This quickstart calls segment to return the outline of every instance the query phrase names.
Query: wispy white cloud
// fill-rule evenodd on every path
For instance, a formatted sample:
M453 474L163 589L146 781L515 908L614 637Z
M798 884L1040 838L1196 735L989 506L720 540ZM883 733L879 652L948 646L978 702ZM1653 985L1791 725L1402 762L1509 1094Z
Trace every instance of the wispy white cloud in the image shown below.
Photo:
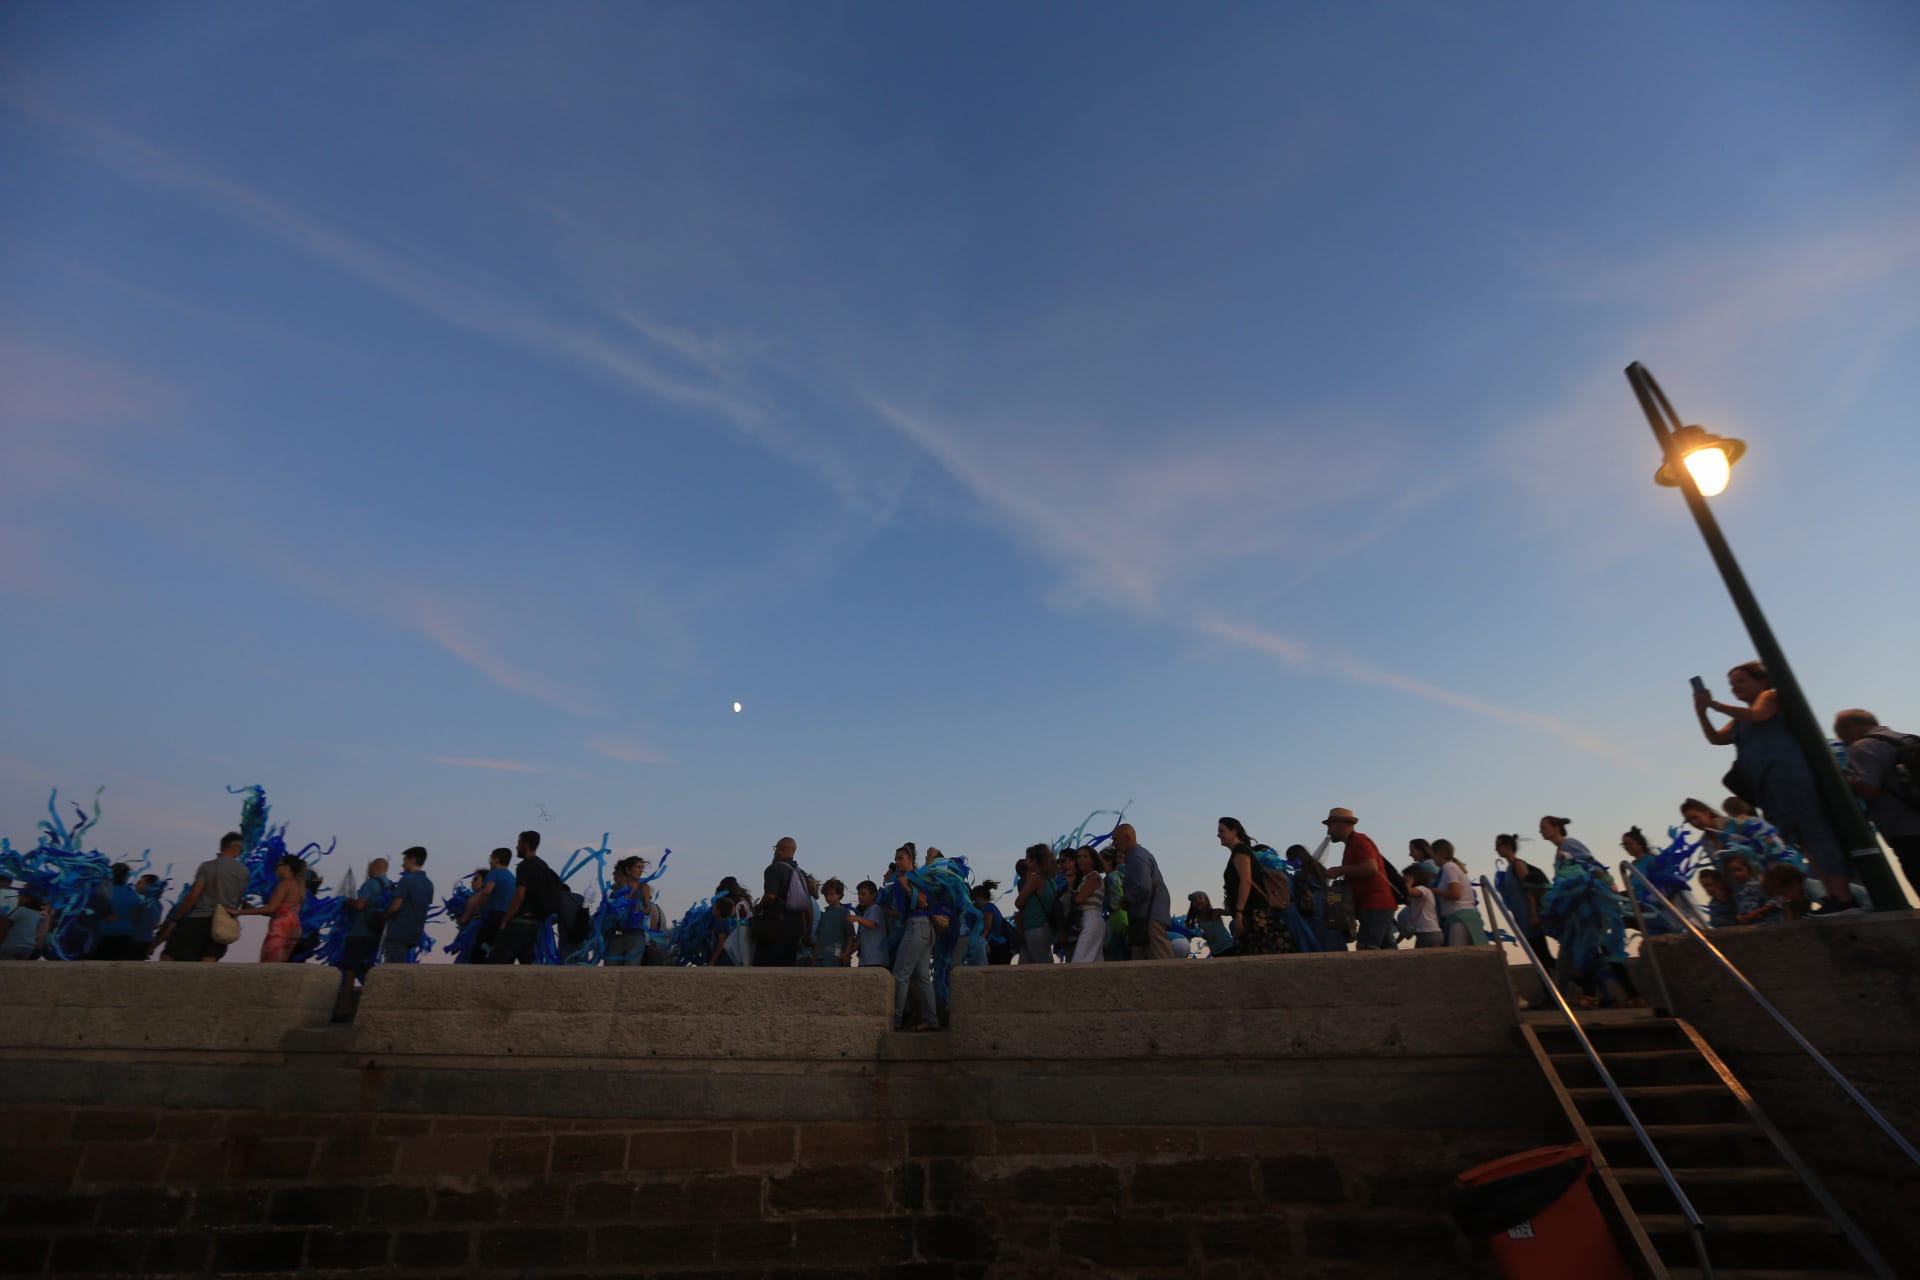
M1628 765L1636 763L1629 751L1573 724L1551 716L1503 706L1374 665L1335 650L1315 650L1301 640L1274 631L1217 618L1205 618L1193 624L1195 631L1278 659L1293 668L1326 671L1358 684L1391 689L1491 720L1555 737L1577 749Z
M819 436L799 432L740 373L736 362L750 347L735 339L708 339L650 321L633 310L622 317L625 332L645 339L644 347L600 327L556 319L527 303L432 270L422 263L337 230L246 185L138 137L17 90L5 100L90 145L109 164L144 178L185 188L217 208L420 311L448 323L596 373L652 399L723 422L774 455L809 471L846 501L865 501L856 470ZM694 377L667 369L663 354Z
M490 771L535 774L550 772L546 769L525 762L482 758L438 756L424 756L423 761L454 767Z
M591 740L588 745L595 752L608 758L628 763L651 765L666 765L672 763L670 757L655 748L628 740L606 737L598 737Z

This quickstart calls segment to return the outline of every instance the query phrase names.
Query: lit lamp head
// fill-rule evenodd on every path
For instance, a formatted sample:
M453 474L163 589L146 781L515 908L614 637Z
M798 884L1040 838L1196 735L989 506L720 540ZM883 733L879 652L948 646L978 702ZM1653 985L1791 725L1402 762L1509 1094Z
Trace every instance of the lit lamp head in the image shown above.
M1679 455L1703 497L1713 497L1723 492L1729 481L1732 467L1744 454L1747 446L1740 439L1717 437L1698 425L1687 425L1673 433L1673 451ZM1662 486L1678 487L1679 481L1668 461L1656 471L1655 481Z

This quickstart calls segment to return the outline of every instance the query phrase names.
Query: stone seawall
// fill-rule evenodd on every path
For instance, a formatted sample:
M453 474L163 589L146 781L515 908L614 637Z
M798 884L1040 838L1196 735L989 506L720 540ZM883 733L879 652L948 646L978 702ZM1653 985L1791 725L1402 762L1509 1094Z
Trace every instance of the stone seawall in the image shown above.
M954 980L952 1030L933 1036L889 1033L891 979L855 970L376 970L354 1027L328 1027L310 986L332 975L294 966L0 966L0 1026L68 1015L67 1001L125 979L141 987L110 1019L81 1011L73 1030L0 1040L5 1075L0 1264L20 1274L407 1276L1021 1276L1392 1277L1416 1259L1425 1275L1487 1276L1491 1264L1448 1217L1451 1175L1486 1159L1565 1138L1559 1115L1521 1044L1503 961L1493 950L961 971ZM221 1007L248 1011L200 1032L164 1029Z
M1458 1236L1445 1210L1450 1175L1473 1163L1532 1145L1529 1133L1375 1132L1289 1128L1086 1123L1075 1115L1100 1109L1097 1093L1062 1082L1058 1124L696 1123L493 1117L16 1106L0 1110L7 1189L0 1211L0 1268L9 1274L148 1276L475 1276L946 1277L1073 1275L1342 1278L1399 1275L1414 1258L1425 1276L1491 1275L1481 1247Z

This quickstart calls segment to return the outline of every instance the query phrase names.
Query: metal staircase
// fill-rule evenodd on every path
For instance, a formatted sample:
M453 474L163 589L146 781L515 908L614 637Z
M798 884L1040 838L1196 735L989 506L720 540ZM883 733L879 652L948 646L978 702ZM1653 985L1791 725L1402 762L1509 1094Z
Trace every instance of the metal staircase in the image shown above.
M1582 1029L1702 1223L1697 1249L1692 1222L1565 1020L1557 1013L1527 1014L1522 1034L1552 1087L1578 1139L1596 1152L1595 1169L1608 1193L1613 1215L1640 1253L1643 1270L1657 1279L1713 1276L1723 1280L1852 1280L1894 1276L1758 1107L1739 1081L1691 1026L1678 1018L1626 1014L1581 1016Z
M1682 1019L1664 1015L1673 1005L1654 962L1661 1011L1599 1011L1575 1014L1488 880L1481 878L1482 899L1495 905L1535 970L1552 1008L1524 1016L1521 1032L1579 1141L1594 1152L1594 1170L1605 1191L1604 1205L1643 1273L1653 1280L1855 1280L1898 1280L1894 1272L1697 1030ZM1671 912L1910 1158L1915 1149L1772 1007L1692 923Z

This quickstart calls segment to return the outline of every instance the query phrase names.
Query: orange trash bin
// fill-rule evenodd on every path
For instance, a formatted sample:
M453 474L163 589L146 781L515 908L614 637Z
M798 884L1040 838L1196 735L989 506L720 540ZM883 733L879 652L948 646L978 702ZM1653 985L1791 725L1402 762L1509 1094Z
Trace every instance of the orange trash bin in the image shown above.
M1587 1185L1593 1156L1582 1144L1535 1149L1485 1164L1456 1176L1454 1217L1466 1234L1488 1239L1504 1280L1633 1280L1634 1276Z

